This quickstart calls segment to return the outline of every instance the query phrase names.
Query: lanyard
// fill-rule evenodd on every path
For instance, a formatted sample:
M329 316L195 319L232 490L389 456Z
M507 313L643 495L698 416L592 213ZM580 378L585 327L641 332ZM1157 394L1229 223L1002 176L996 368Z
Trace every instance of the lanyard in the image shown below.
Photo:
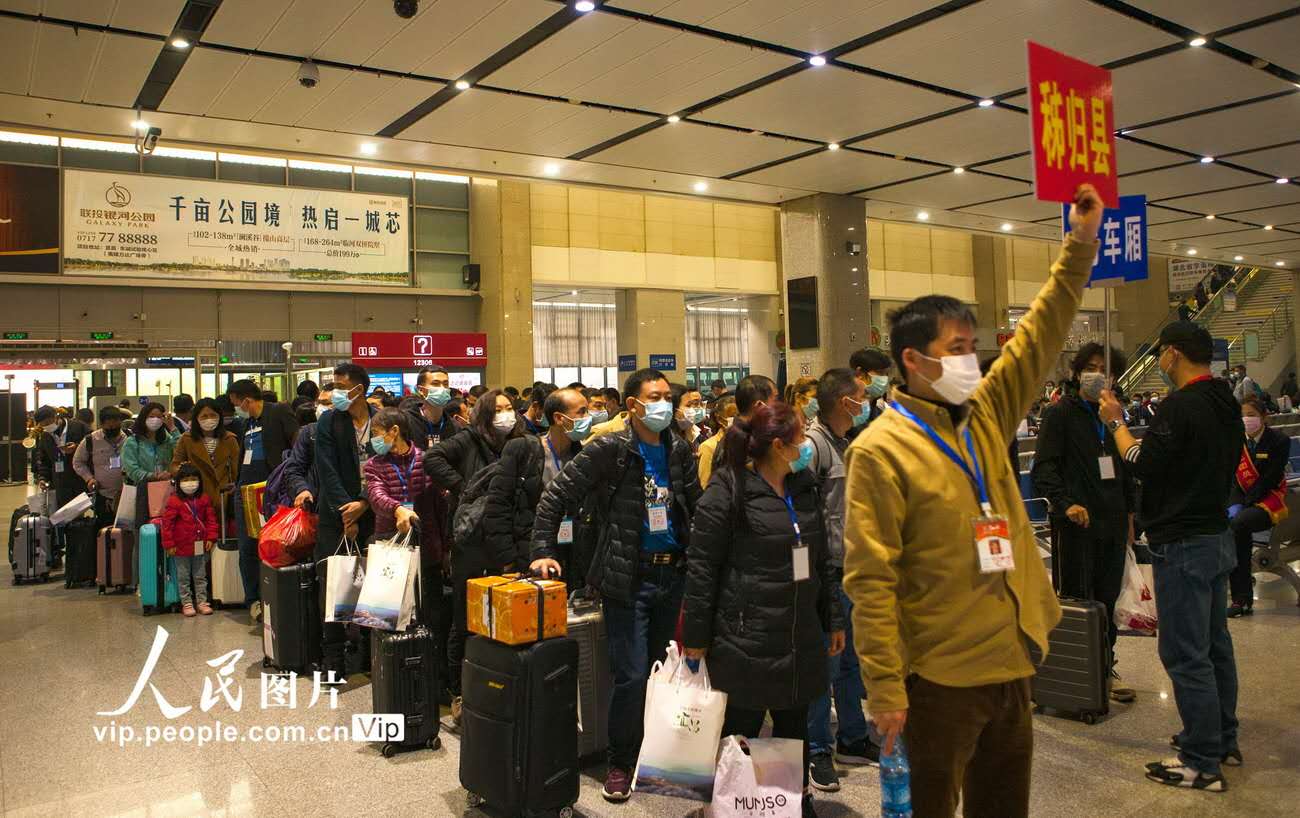
M986 515L992 515L992 508L984 479L973 444L973 440L969 427L965 431L966 441L974 471L949 444L928 424L899 403L891 401L889 405L920 427L935 443L942 452L965 472L975 487L982 511Z
M563 470L563 465L555 450L552 442L548 436L545 440L547 446L552 456L556 469L557 474Z
M796 540L796 548L802 547L801 531L791 496L787 493L783 498L794 532Z
M197 511L197 497L193 499L187 499L183 501L186 506L189 510L195 521L200 527L201 530L204 526L204 522Z
M1091 403L1084 399L1083 403L1093 417L1096 424L1099 440L1104 446L1105 440L1105 427L1099 416L1099 407L1096 407Z
M409 483L414 467L414 452L412 451L411 461L404 475L402 471L398 466L396 462L392 464L394 471L402 487L404 497L408 503L411 499L408 482Z

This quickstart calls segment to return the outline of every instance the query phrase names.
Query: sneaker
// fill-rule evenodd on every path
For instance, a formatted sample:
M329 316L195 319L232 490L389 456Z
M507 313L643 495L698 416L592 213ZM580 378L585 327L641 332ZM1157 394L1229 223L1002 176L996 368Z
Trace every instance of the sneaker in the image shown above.
M811 756L809 767L809 777L811 785L816 789L827 792L835 792L840 790L840 781L830 753L819 753Z
M817 818L817 814L813 802L813 797L809 794L804 794L802 801L802 818Z
M194 606L189 603L185 603L182 607L181 613L186 617L192 617L196 616L196 610Z
M602 795L607 801L615 803L623 802L629 799L631 791L631 778L628 771L611 766L608 771L603 786Z
M254 600L249 606L250 625L255 625L262 621L263 605L259 600Z
M1245 615L1247 611L1245 605L1235 602L1228 607L1226 614L1228 618L1237 618Z
M202 602L197 607L198 613L202 615L213 615L213 609L210 604L206 602Z
M1158 762L1154 762L1146 765L1146 777L1151 780L1169 786L1174 786L1221 793L1228 789L1227 783L1222 775L1207 775L1184 765L1180 758L1174 757Z
M1120 681L1121 677L1112 666L1107 682L1107 687L1109 691L1109 698L1113 701L1120 703L1133 703L1136 699L1136 692L1132 689L1124 687L1116 687L1115 683Z
M1221 759L1221 764L1225 766L1238 767L1243 766L1244 760L1242 755L1239 749L1234 749L1225 753ZM1170 746L1175 749L1181 751L1180 735L1176 735L1171 738Z
M867 737L856 741L847 743L837 742L835 760L846 766L879 766L879 748L872 743Z

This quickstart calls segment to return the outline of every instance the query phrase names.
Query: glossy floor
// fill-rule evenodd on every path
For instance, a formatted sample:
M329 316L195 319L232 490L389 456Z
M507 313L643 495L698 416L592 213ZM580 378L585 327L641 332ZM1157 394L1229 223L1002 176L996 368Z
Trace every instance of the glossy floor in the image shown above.
M12 587L7 566L0 570L0 802L5 816L252 816L473 816L458 785L457 739L446 736L443 749L382 758L376 745L343 741L253 741L249 729L301 725L315 739L317 727L350 726L351 714L370 712L370 689L362 684L344 691L333 710L325 697L313 705L311 680L298 680L296 708L262 708L260 680L261 639L240 611L188 620L178 616L142 617L133 597L99 596L92 590L65 590L60 583ZM1167 679L1156 657L1154 640L1125 638L1119 648L1124 681L1139 692L1136 704L1118 707L1096 727L1046 716L1037 716L1033 816L1294 816L1296 786L1300 779L1300 687L1300 612L1291 588L1261 576L1255 616L1232 622L1241 680L1242 747L1247 766L1227 772L1231 790L1223 796L1174 790L1145 781L1142 764L1168 755L1167 738L1179 728ZM637 795L625 805L609 805L600 798L599 768L583 778L578 814L589 816L686 816L695 805L677 800ZM822 816L879 815L879 791L875 769L846 771L841 792L817 798ZM208 744L117 742L121 728L195 727L219 723L246 739ZM160 626L170 633L150 681L172 706L192 709L168 722L148 686L132 709L121 716L97 716L120 709L138 680ZM243 689L237 713L219 690L220 660L234 650L231 692ZM7 520L23 489L0 489L0 519ZM205 679L212 683L214 703L203 713Z

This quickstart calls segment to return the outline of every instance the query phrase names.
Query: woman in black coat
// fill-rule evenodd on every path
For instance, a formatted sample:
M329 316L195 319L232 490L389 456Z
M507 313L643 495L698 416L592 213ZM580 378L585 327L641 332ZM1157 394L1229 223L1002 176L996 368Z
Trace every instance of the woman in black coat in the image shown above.
M1290 437L1267 424L1268 412L1261 399L1253 395L1242 398L1242 418L1246 434L1238 470L1230 489L1228 513L1237 551L1237 566L1230 575L1230 590L1232 601L1226 616L1236 617L1253 613L1252 562L1253 534L1268 530L1287 515L1285 478L1290 450Z
M768 712L772 715L774 736L804 742L804 785L807 792L808 748L806 739L808 706L829 688L825 634L831 633L829 654L836 655L845 648L843 614L833 589L835 580L826 545L815 476L805 469L811 459L811 441L806 441L802 421L787 404L777 403L757 409L748 424L737 419L725 438L727 468L716 471L694 515L687 562L683 640L687 659L694 662L707 653L711 684L729 694L723 734L757 737ZM812 814L810 797L805 795L805 815Z

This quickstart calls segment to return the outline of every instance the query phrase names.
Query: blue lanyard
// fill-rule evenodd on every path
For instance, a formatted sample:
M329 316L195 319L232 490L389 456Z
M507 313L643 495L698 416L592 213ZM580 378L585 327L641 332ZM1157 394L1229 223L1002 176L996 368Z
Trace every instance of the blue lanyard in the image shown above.
M801 531L791 496L787 493L783 498L794 532L796 540L796 548L802 547Z
M982 510L987 516L993 513L984 479L973 444L973 440L969 427L965 431L965 438L974 471L961 457L931 426L897 402L891 401L889 405L918 426L930 437L944 454L964 471L974 484Z
M563 465L554 448L552 442L548 436L545 440L547 446L552 456L556 469L557 474L563 470Z
M193 499L185 499L183 502L191 513L196 523L200 526L200 530L202 530L205 523L197 511L197 497Z
M1094 407L1090 402L1083 400L1082 402L1092 415L1096 423L1099 440L1104 446L1105 440L1105 426L1100 419L1099 414L1099 407Z
M404 476L395 461L392 465L395 473L402 487L404 497L409 502L411 499L408 484L414 468L414 454L412 451L411 462Z

